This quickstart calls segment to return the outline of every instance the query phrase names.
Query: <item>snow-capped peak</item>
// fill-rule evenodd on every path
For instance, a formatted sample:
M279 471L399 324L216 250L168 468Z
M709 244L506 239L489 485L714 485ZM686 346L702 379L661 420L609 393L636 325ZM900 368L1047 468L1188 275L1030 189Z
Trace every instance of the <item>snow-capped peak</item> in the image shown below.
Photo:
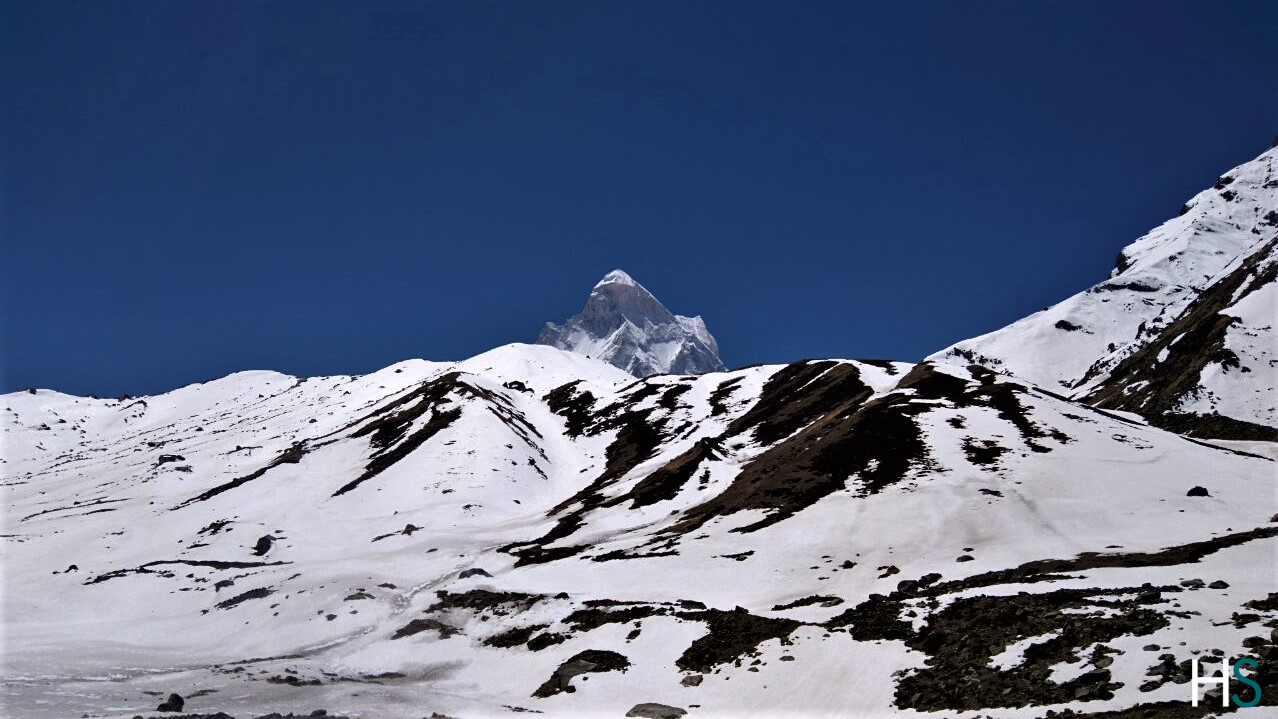
M595 289L608 284L620 284L641 287L629 274L622 270L618 269L614 269L605 275L595 286Z
M646 289L625 272L618 269L608 273L594 286L583 310L562 325L546 323L536 343L553 346L608 362L636 376L659 374L697 374L723 370L724 366L718 356L717 344L700 317L685 317L672 314Z

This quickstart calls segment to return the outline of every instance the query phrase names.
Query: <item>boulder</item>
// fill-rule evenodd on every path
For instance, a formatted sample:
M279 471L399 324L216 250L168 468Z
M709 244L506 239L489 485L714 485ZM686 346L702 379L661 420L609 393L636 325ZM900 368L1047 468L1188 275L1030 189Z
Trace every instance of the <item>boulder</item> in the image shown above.
M635 706L627 712L626 717L638 717L646 719L678 719L687 714L686 710L679 708L657 703L642 703Z
M257 540L252 553L257 556L263 556L272 548L274 539L271 535L264 535Z
M158 705L156 711L163 712L180 712L185 704L183 697L175 693L171 693L167 700Z

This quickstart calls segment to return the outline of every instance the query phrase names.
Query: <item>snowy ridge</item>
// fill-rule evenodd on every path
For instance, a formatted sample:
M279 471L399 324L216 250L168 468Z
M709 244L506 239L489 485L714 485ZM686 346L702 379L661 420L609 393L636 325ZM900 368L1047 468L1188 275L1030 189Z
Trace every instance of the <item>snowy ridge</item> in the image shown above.
M954 344L927 359L938 361L977 362L1047 388L1072 391L1088 379L1107 373L1170 326L1227 267L1278 231L1278 146L1222 175L1213 186L1188 201L1179 216L1160 225L1122 250L1110 278L1053 306L993 332ZM1246 411L1247 421L1268 421Z
M607 362L639 377L655 374L696 374L723 370L724 366L719 358L717 343L700 317L684 317L670 313L652 294L623 271L613 270L603 277L594 287L583 311L562 325L546 323L536 343L553 346Z
M525 708L561 717L623 716L638 704L656 703L711 717L814 715L890 716L902 711L1028 718L1067 708L1084 713L1188 701L1181 675L1193 651L1240 656L1277 651L1269 632L1278 626L1271 458L1214 447L1035 389L976 366L823 360L699 375L634 378L604 362L545 346L509 345L459 363L403 362L367 376L307 379L253 371L143 399L89 400L40 390L3 396L4 624L3 683L7 714L31 718L147 715L171 691L187 697L186 711L250 717L273 710L373 718L505 717Z
M1114 366L1087 376L1074 394L1098 406L1138 412L1161 426L1197 436L1278 441L1278 339L1272 326L1278 314L1278 234L1245 252L1223 270L1174 322Z

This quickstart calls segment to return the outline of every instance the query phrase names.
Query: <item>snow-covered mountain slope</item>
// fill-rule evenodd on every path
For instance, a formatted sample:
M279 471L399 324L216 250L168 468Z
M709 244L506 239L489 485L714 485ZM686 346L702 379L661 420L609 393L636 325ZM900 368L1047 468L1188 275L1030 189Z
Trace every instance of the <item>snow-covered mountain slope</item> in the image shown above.
M528 709L563 717L623 716L639 704L661 704L701 716L1044 716L1049 711L1096 712L1187 704L1190 656L1260 656L1265 706L1278 706L1278 645L1276 469L1264 442L1215 447L1057 396L977 367L827 360L636 380L606 363L544 346L510 345L460 363L404 362L368 376L300 379L256 371L134 400L93 400L40 391L3 397L3 713L14 717L135 716L177 692L190 712L247 715L323 708L352 718L505 717Z
M1236 259L1220 273L1174 322L1112 368L1088 376L1075 394L1098 406L1138 412L1157 425L1197 436L1278 441L1278 338L1272 326L1278 317L1278 234Z
M1079 395L1094 392L1097 383L1135 355L1169 337L1165 334L1203 294L1219 283L1230 283L1232 269L1262 248L1278 233L1278 146L1222 175L1213 186L1188 201L1177 218L1167 221L1121 251L1110 278L1055 305L988 334L957 343L928 358L932 361L976 362L1047 388ZM1277 428L1272 392L1266 401L1255 401L1254 389L1272 388L1278 351L1267 328L1272 317L1272 289L1257 294L1254 282L1248 318L1235 315L1234 341L1249 345L1255 359L1249 367L1254 374L1242 395L1217 382L1231 384L1237 379L1217 362L1197 379L1190 378L1177 385L1185 390L1159 408L1185 413L1216 411L1235 420ZM1224 313L1229 302L1217 298L1215 307ZM1192 364L1212 364L1200 358Z
M659 374L697 374L723 370L724 366L719 357L717 344L701 317L686 317L672 314L646 289L621 270L614 270L606 275L593 289L583 310L562 325L546 323L536 342L603 360L637 377Z

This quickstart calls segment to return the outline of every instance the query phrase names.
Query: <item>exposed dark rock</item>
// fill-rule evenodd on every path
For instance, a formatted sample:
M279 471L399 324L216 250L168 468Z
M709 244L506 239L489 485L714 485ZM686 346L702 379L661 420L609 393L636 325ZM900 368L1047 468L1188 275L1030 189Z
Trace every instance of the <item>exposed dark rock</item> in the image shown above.
M229 520L218 520L211 523L198 531L199 536L207 534L211 536L217 534L232 522Z
M960 598L931 615L928 623L916 633L907 623L889 623L893 635L881 638L902 638L911 648L929 655L926 667L901 679L896 690L897 706L922 711L959 711L998 707L1013 707L1108 699L1119 685L1112 682L1108 669L1096 669L1068 682L1054 683L1049 678L1053 665L1077 659L1081 649L1125 635L1145 636L1166 626L1168 621L1156 611L1145 608L1140 600L1122 600L1117 597L1132 589L1107 590L1059 590L1043 594ZM1055 636L1025 648L1023 664L1003 671L989 666L991 658L1019 639L1049 633ZM853 622L853 634L859 638L874 637L873 626ZM1114 613L1110 616L1069 611L1096 606L1098 602ZM890 614L893 602L884 599L884 610Z
M1010 450L999 445L994 440L978 440L971 437L964 438L962 447L969 461L974 464L981 465L995 465L998 461L998 457Z
M1130 291L1144 293L1155 292L1162 288L1156 285L1135 280L1126 282L1107 282L1096 286L1090 291L1099 292Z
M676 615L685 620L702 621L707 624L708 632L692 643L676 662L677 667L683 670L706 673L718 665L733 661L756 650L759 645L771 639L781 639L784 644L789 635L803 623L789 619L760 617L751 614L739 607L731 611L713 609L700 612L681 612Z
M688 384L676 384L670 386L662 395L658 401L658 406L664 409L671 411L675 410L679 406L678 402L678 398L692 389L692 385Z
M796 608L815 605L823 607L831 607L839 605L844 602L841 598L833 596L825 596L814 595L801 598L785 604L776 605L772 607L772 611L783 611Z
M434 619L426 618L419 618L411 621L399 629L392 635L392 639L399 639L417 634L426 631L435 631L439 633L440 638L447 638L459 632L457 628Z
M570 437L579 437L591 420L593 407L597 399L588 391L577 392L577 386L582 380L576 380L549 391L543 398L549 408L552 412L565 418L567 425L567 432Z
M93 584L133 574L163 573L163 569L158 573L153 568L171 565L179 565L217 569L225 569L259 567L285 565L290 563L285 561L263 562L256 562L209 560L156 560L135 568L116 570L99 575L85 582L85 584Z
M263 587L254 589L247 591L219 603L214 606L219 609L229 609L249 600L264 598L274 593L273 589Z
M266 682L274 684L283 684L296 687L305 686L318 686L324 684L321 680L317 678L304 679L294 674L288 674L284 675L277 675L266 678Z
M474 576L491 577L493 576L482 568L475 567L464 570L458 574L458 579L464 579Z
M1278 429L1217 414L1200 415L1168 411L1160 414L1146 415L1146 419L1155 427L1180 434L1193 437L1228 439L1254 441L1278 441Z
M165 701L158 705L156 711L163 712L180 712L185 704L183 697L173 692Z
M543 599L542 595L527 594L515 592L499 592L482 589L474 589L460 593L452 593L445 591L436 591L438 601L424 611L428 613L436 613L442 611L456 609L465 609L488 612L495 615L502 615L525 610Z
M1269 593L1266 598L1252 600L1245 603L1245 606L1258 610L1266 612L1278 612L1278 593Z
M264 535L257 540L252 553L257 556L264 556L272 547L275 539L269 535Z
M575 655L560 665L546 682L541 685L533 694L534 697L543 698L563 692L573 693L576 689L570 684L573 677L587 673L613 671L625 671L631 664L624 655L609 650L585 650Z
M1210 495L1207 489L1201 486L1194 486L1186 492L1186 496L1193 497L1208 497Z
M577 610L564 619L564 623L572 626L575 631L589 631L608 624L627 623L652 616L671 613L668 608L646 604L640 604L616 608L589 607Z
M500 648L509 648L528 644L533 635L549 626L545 624L535 624L527 626L513 628L483 640L483 645Z
M742 379L741 377L735 377L721 383L711 394L709 398L709 402L711 406L711 416L720 416L728 412L727 400L739 386Z
M626 713L625 717L639 717L645 719L678 719L687 714L686 710L679 708L657 703L642 703L635 706Z
M548 647L562 643L570 637L566 634L556 633L544 632L535 636L527 641L527 646L530 651L540 651Z

